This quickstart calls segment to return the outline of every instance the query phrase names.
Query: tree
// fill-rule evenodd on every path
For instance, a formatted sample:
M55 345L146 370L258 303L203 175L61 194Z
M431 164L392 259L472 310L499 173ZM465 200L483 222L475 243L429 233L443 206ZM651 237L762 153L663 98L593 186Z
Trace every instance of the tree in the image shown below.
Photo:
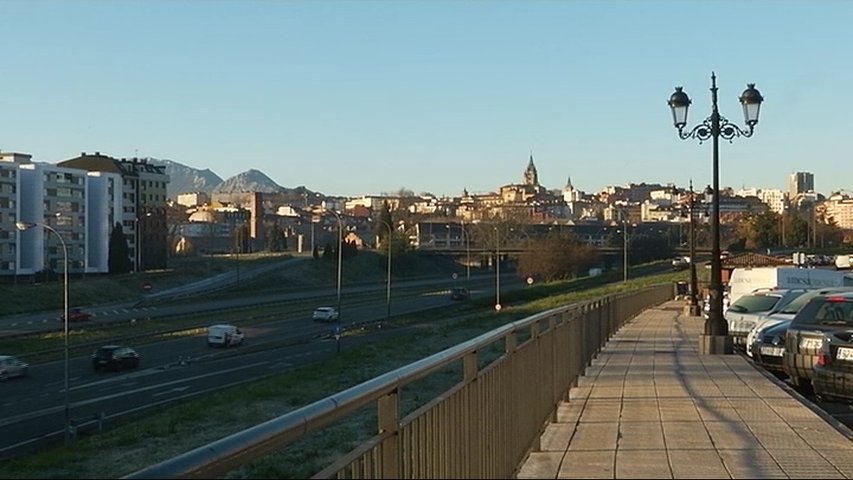
M383 204L378 220L375 224L375 235L380 239L380 243L384 242L389 233L389 228L393 228L394 224L387 199Z
M287 240L282 228L274 224L268 231L268 234L266 238L267 250L271 252L280 252L287 249Z
M320 258L319 248L318 245L315 244L313 248L312 255L315 260Z
M585 274L589 268L599 263L600 259L598 253L594 248L580 242L573 236L555 234L544 238L529 241L525 250L519 257L517 275L521 278L532 277L546 282L577 277Z
M110 274L121 274L130 272L132 268L132 263L130 257L130 251L128 246L127 239L124 233L121 223L116 222L109 239L108 268Z

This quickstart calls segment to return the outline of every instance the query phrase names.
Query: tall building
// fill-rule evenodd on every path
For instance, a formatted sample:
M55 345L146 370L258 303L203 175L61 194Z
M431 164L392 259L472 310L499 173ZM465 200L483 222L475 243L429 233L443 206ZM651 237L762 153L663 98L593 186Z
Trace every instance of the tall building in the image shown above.
M794 200L797 196L797 195L814 191L814 175L809 172L794 172L789 175L788 184L788 189L789 199Z
M117 174L121 180L120 210L116 211L115 222L120 222L127 239L135 271L166 268L168 255L166 215L166 189L169 179L164 166L153 165L142 159L118 159L96 152L92 155L82 151L80 156L57 163L61 166L90 171Z

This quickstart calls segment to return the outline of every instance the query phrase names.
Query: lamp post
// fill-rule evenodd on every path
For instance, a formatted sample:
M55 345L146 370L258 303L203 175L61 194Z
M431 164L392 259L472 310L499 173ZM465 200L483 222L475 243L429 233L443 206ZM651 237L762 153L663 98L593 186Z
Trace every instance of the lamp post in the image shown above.
M723 315L723 292L721 268L719 193L719 138L731 141L735 137L751 137L758 120L760 108L763 98L753 84L748 84L746 89L739 98L744 114L745 122L748 128L744 130L730 122L718 113L716 75L712 71L711 80L712 114L700 124L685 132L688 109L691 101L687 94L682 91L682 87L677 87L669 99L668 103L672 111L674 125L677 129L679 137L684 140L695 137L700 143L712 139L713 186L712 247L709 318L705 321L704 334L700 336L699 351L703 354L724 354L732 352L732 340L728 333L727 325Z
M46 224L29 223L19 221L15 224L18 231L24 231L34 227L39 226L54 233L59 239L63 249L64 265L64 315L63 319L64 339L64 420L65 424L64 433L64 437L66 444L70 439L70 429L69 370L69 291L68 268L68 253L67 246L62 236L53 228Z
M325 209L334 215L338 222L338 240L337 251L338 255L337 262L337 308L340 319L341 307L341 278L342 269L341 271L342 259L342 233L343 225L342 220L339 214L333 210L329 209Z
M469 234L465 231L465 225L464 221L460 222L461 228L462 233L466 243L466 288L470 288L470 238Z
M627 223L627 219L623 216L623 283L627 283L628 267L628 246Z
M386 323L390 323L391 309L391 266L392 244L391 239L393 231L393 227L383 220L379 220L379 222L386 226L388 230L388 236L385 242L388 244L387 261L387 268L386 307Z
M495 261L496 271L496 297L495 310L499 312L502 307L500 301L500 246L499 231L497 227L495 227L496 249L496 257Z
M690 280L689 303L687 307L687 313L691 316L700 316L700 309L698 305L698 285L695 261L696 261L695 244L695 218L694 214L695 202L695 198L691 179L689 183L689 198L688 202L689 222L689 258Z

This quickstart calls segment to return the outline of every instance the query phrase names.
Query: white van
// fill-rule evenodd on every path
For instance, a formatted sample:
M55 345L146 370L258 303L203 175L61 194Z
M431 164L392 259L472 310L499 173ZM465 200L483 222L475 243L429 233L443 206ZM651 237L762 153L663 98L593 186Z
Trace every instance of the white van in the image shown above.
M242 345L244 337L242 331L237 327L233 325L213 325L208 328L208 346L212 347L216 346L227 347L235 345Z
M729 281L729 294L730 304L734 304L742 295L750 293L760 288L782 288L786 289L807 288L821 288L847 286L853 286L853 277L848 274L827 269L784 267L754 267L752 268L734 268Z

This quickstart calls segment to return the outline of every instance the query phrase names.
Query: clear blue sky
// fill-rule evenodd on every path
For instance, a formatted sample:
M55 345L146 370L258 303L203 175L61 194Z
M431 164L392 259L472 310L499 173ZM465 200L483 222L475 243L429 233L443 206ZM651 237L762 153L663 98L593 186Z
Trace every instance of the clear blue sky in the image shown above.
M197 168L210 168L224 179L254 167L287 188L303 185L329 195L377 194L402 188L444 195L493 191L503 184L519 182L532 150L543 186L561 189L569 175L575 187L589 192L630 182L693 184L700 188L711 182L712 145L678 140L666 101L678 84L693 98L689 122L694 126L710 114L710 73L717 72L720 113L741 126L744 118L736 97L753 82L765 98L755 136L721 143L721 185L785 189L789 172L813 171L818 192L853 188L850 139L853 125L853 2L849 1L367 1L161 1L0 0L0 150L32 153L35 160L54 163L87 152L169 159Z

